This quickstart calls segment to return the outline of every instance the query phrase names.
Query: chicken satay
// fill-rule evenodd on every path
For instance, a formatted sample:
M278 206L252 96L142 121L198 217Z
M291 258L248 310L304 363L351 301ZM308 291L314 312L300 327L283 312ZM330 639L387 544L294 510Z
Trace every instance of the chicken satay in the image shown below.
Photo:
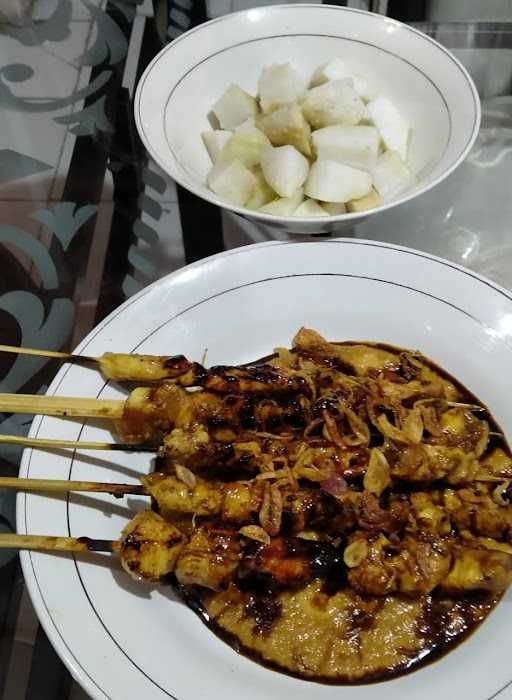
M202 517L216 518L231 525L241 526L257 522L264 506L266 492L269 488L269 482L261 480L225 482L209 481L195 477L193 483L187 484L175 476L159 473L154 473L142 478L146 493L154 498L160 513L165 517L173 517L177 514L186 514ZM299 533L309 526L316 528L322 527L329 532L343 532L349 524L349 513L328 494L319 489L307 488L293 488L288 485L273 487L279 490L279 531L294 534Z
M408 396L416 392L427 396L431 395L451 401L460 400L460 393L454 384L442 376L423 361L420 355L407 352L389 350L370 343L330 343L314 330L301 328L293 340L294 352L315 363L333 368L350 375L375 379L388 380L388 384L392 385L392 390L396 391L401 379L410 383L416 381L415 387L409 387Z
M127 443L159 442L174 428L188 429L198 424L203 424L215 430L226 428L267 430L273 428L292 429L305 426L308 420L309 402L305 397L292 397L281 404L265 399L258 401L256 397L250 394L219 396L208 391L199 391L189 392L171 382L165 382L157 386L149 388L138 388L131 392L124 404L122 415L116 422L116 428L122 439Z
M422 420L430 436L426 440L429 444L438 445L445 445L449 447L460 447L464 452L474 453L477 458L481 457L487 447L489 438L489 425L487 421L479 418L463 406L452 406L443 400L420 404Z
M205 370L199 363L187 360L183 355L169 356L163 356L139 354L129 354L106 352L97 359L99 369L106 379L117 381L133 381L143 383L159 382L170 379L176 379L186 382L187 387L204 378Z
M386 504L384 508L376 496L366 491L361 492L349 491L337 496L337 502L341 504L344 522L347 526L344 532L354 529L361 529L373 534L383 533L388 534L402 530L414 534L428 532L442 537L457 532L466 532L476 536L488 537L498 541L512 542L512 506L507 494L508 482L499 485L476 484L456 489L451 488L390 495L385 498Z
M411 512L419 526L442 535L447 534L453 529L470 532L478 535L492 538L496 540L512 541L512 508L507 494L508 482L490 487L486 484L479 484L455 490L447 489L440 491L414 493L409 496L412 507Z
M187 360L183 355L170 356L133 355L110 353L105 353L98 361L101 372L108 379L120 381L152 382L171 380L184 387L201 386L216 393L247 393L268 394L292 392L310 394L310 389L306 378L295 371L280 369L268 364L250 365L241 367L221 365L206 369L199 363Z
M340 447L320 438L303 438L300 431L279 431L277 435L236 427L237 415L232 413L228 416L231 406L221 420L217 402L212 405L212 413L208 414L211 395L196 391L199 401L189 402L185 396L184 403L188 416L197 416L204 420L213 415L213 427L195 421L178 428L172 428L172 420L179 420L181 396L174 404L173 397L176 387L168 395L170 399L168 406L152 401L146 402L141 390L136 390L126 402L126 407L116 424L124 443L77 443L70 441L21 440L15 436L5 436L1 441L29 445L51 447L74 447L88 449L117 449L134 450L136 445L141 445L141 451L154 450L161 459L158 469L172 473L176 465L184 466L197 473L223 471L227 473L241 471L253 474L274 469L272 463L286 462L292 470L294 477L320 482L336 474L351 483L364 477L365 483L372 479L372 463L378 462L382 484L379 493L398 482L421 483L444 481L453 486L488 480L499 481L498 475L488 475L474 455L465 453L459 448L425 445L399 447L387 441L381 448ZM283 421L288 413L283 407ZM372 459L376 453L380 456L378 460ZM229 418L232 422L231 427L226 425ZM194 407L199 407L197 413L193 412Z
M285 367L279 368L271 364L261 362L237 366L220 365L207 369L197 362L188 360L184 355L164 356L105 352L101 357L90 357L60 352L0 345L0 352L10 352L21 354L46 356L88 366L96 365L107 380L138 382L144 384L171 380L184 387L193 387L202 386L214 392L225 393L247 393L268 394L292 392L310 394L311 388L307 377L292 369Z
M124 403L122 415L116 422L116 429L121 438L128 443L142 443L147 442L160 443L165 435L175 428L185 428L189 426L211 422L215 424L232 424L237 425L252 418L252 399L248 397L221 397L205 391L189 392L171 382L164 382L154 387L144 387L133 390Z
M254 472L258 472L263 460L260 442L256 440L240 440L236 441L237 433L227 429L208 430L204 424L194 423L182 428L175 428L165 437L158 453L165 467L172 471L177 464L187 467L195 472L222 467L233 469L237 467ZM215 440L214 436L224 438Z
M270 365L263 364L243 367L217 366L208 369L201 385L207 390L223 394L249 393L254 394L283 394L291 393L311 396L311 388L307 377L291 370L279 369Z
M215 527L208 524L194 529L188 542L180 553L174 572L178 582L184 585L196 585L215 590L220 590L228 585L233 578L239 566L242 552L240 537L235 531L224 527Z
M291 459L291 454L296 448L292 434L282 433L275 436L268 433L242 430L238 432L231 428L209 428L201 424L195 423L188 426L172 430L170 434L164 437L163 443L158 452L161 470L173 473L176 465L185 466L197 474L206 473L210 475L218 473L226 474L241 472L253 475L263 471L274 470L273 463L278 464Z
M411 482L429 482L443 480L452 485L466 484L474 481L481 469L479 462L474 453L466 453L459 447L449 447L438 445L421 444L398 446L387 440L380 450L389 464L391 478Z
M211 426L218 429L228 426L250 428L255 424L254 412L256 401L251 395L230 395L223 397L202 390L189 392L171 382L164 382L154 387L139 387L131 392L124 403L122 414L116 423L116 429L123 440L129 443L142 442L162 442L163 437L175 428L185 431L193 431L197 425ZM193 439L197 445L204 442L203 438Z
M374 487L366 486L370 490L377 489L379 495L387 488L398 482L406 482L413 484L443 481L453 486L471 483L482 473L481 465L473 453L466 453L460 448L424 444L399 446L386 439L381 448L358 448L354 451L342 448L336 455L341 474L350 480L356 477L364 477L365 483L373 483ZM357 457L357 468L349 462L352 454Z
M305 396L285 395L281 403L252 394L228 394L224 396L203 390L188 391L169 381L152 387L138 387L129 394L125 401L102 399L89 399L8 394L0 394L0 410L9 413L32 413L47 415L103 418L113 420L117 431L123 441L129 444L145 443L158 444L173 427L182 427L195 423L202 423L218 431L228 426L235 429L282 430L293 430L307 425L309 401Z
M343 561L341 550L327 543L298 538L275 537L269 544L261 544L251 543L245 549L238 576L242 581L255 577L267 577L271 583L286 587L292 587L306 582L317 576L333 579L337 579L340 585L344 582L346 568Z
M397 593L413 596L427 595L435 589L455 595L483 591L503 592L512 580L512 547L509 552L492 550L466 543L463 539L427 537L420 539L407 536L395 544L383 535L368 539L355 534L344 552L344 560L349 568L348 581L352 587L362 593L379 596Z
M386 369L393 370L398 369L400 365L399 355L367 344L336 344L328 342L318 332L302 327L293 339L293 348L295 352L313 362L337 369L348 374L353 374L359 376L367 376L369 371Z
M463 532L507 542L512 541L512 506L495 502L489 493L487 487L482 484L456 490L450 489L389 495L385 499L386 503L384 507L375 495L365 491L361 493L350 491L338 496L337 500L342 506L343 520L346 527L341 532L360 529L372 534L389 534L403 530L414 535L427 532L442 537Z
M226 482L202 479L185 469L176 467L176 475L155 472L141 478L141 485L0 477L0 488L52 493L75 492L109 493L116 496L128 494L144 494L153 498L160 514L174 522L177 516L207 517L239 526L255 523L265 517L265 501L274 493L273 516L277 533L297 534L308 528L323 531L331 536L345 535L357 530L363 530L369 534L406 532L415 535L427 532L437 536L447 536L458 532L464 535L478 536L508 543L512 538L512 508L507 494L510 490L508 482L491 487L485 484L479 484L457 490L451 489L405 494L389 494L383 504L372 492L348 490L335 496L321 487L308 487L291 484L282 477L271 486L268 479ZM276 480L277 474L269 474Z
M132 577L149 582L159 582L164 580L173 572L178 582L184 585L195 585L217 591L225 587L234 578L242 560L242 550L241 537L236 531L225 527L217 527L207 524L195 528L188 538L175 527L167 522L159 515L151 511L142 511L124 528L120 548L121 565ZM278 574L278 562L275 556L273 571ZM249 552L244 559L246 566L253 555ZM309 574L304 567L304 576Z
M189 394L169 381L152 388L142 387L134 389L125 400L100 399L14 394L0 394L0 410L9 413L30 413L42 415L73 417L91 417L113 421L121 437L129 444L160 442L164 434L168 433L177 421L200 414L211 415L222 406L222 400L209 392L193 392ZM199 401L194 395L202 393Z
M323 531L333 536L344 535L358 529L362 529L369 533L385 533L389 534L403 530L409 521L411 507L410 498L406 495L394 495L389 498L385 508L381 506L377 497L369 492L347 491L335 498L321 487L292 486L281 481L272 487L279 492L279 503L273 507L279 510L279 531L289 534L297 534L308 528ZM141 479L146 492L154 498L162 515L190 514L200 517L217 517L222 522L241 525L257 522L264 505L265 494L271 481L255 479L248 481L219 482L194 477L192 482L187 484L175 476L161 473L154 473ZM486 533L474 531L476 535Z
M140 354L133 354L107 352L99 357L93 357L43 349L36 349L5 345L0 345L0 352L5 352L26 355L48 357L86 366L97 366L105 378L120 381L156 382L181 376L191 369L194 373L196 363L191 362L182 356L159 356Z
M211 526L197 528L188 536L157 513L147 510L138 513L124 528L120 540L116 541L66 537L32 536L5 534L0 536L0 548L13 548L46 551L111 552L119 555L122 567L134 580L152 583L168 582L171 574L175 573L181 582L218 590L232 579L238 567L241 549L241 536L234 531L218 529Z
M194 515L200 517L209 517L218 516L223 522L242 524L253 521L254 515L258 513L262 503L264 483L260 481L244 482L229 482L225 483L195 478L193 485L188 485L175 476L159 473L153 473L141 479L147 493L155 499L160 513L165 517L179 513Z
M131 444L143 443L159 444L165 434L172 429L187 399L187 393L171 383L164 383L154 388L139 387L130 392L123 406L121 415L115 422L115 428L122 441Z
M187 539L185 534L158 514L150 510L140 512L123 528L119 552L122 566L133 578L150 582L158 582L174 571L179 556Z
M156 514L148 510L138 514L124 530L121 548L121 558L123 566L131 575L152 582L164 580L172 571L180 584L199 586L217 591L226 587L234 578L245 579L254 574L266 577L270 583L288 587L307 582L316 576L331 576L336 571L341 581L343 565L341 552L331 545L292 538L274 538L267 544L250 542L244 546L241 535L232 529L207 524L195 528L187 541L179 531Z
M512 551L502 551L483 548L482 549L461 546L454 549L452 564L449 574L440 583L438 587L439 591L452 595L457 595L475 592L490 592L499 593L505 591L512 581Z

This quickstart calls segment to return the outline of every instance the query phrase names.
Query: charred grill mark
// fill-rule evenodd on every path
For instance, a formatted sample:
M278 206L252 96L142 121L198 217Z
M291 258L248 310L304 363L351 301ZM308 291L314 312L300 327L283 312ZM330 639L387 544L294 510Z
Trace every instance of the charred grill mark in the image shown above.
M176 355L174 356L169 356L164 359L163 366L167 369L175 369L177 368L182 369L189 366L189 362L184 355Z
M209 371L210 376L210 380L217 378L221 379L229 384L237 384L239 380L237 377L230 374L230 370L233 371L233 368L226 366L220 366L211 367ZM212 381L209 382L212 383Z
M310 388L304 377L297 375L288 375L269 365L262 365L239 367L232 367L220 365L208 369L202 383L204 387L210 391L224 393L228 392L235 393L242 393L251 392L259 394L266 393L296 393L310 395Z
M284 505L283 507L281 523L281 532L286 535L287 534L291 534L295 532L295 514L292 509L287 509Z
M101 552L112 551L113 548L112 541L109 540L93 539L86 537L80 537L76 540L85 546L86 550L93 552ZM57 541L58 538L53 538Z
M349 363L344 361L340 358L335 356L325 356L320 353L311 352L295 349L291 351L294 352L301 358L305 360L314 362L316 364L320 364L325 367L342 373L349 376L355 376L356 374L355 368Z
M195 363L190 363L185 356L181 355L174 356L170 356L166 358L163 363L163 367L168 370L170 370L169 376L172 376L172 371L175 370L177 374L181 373L188 370L192 364L197 364Z
M154 446L135 444L131 445L124 443L123 444L111 443L109 446L109 450L113 451L132 452L140 453L143 452L147 452L154 453Z
M400 353L400 366L399 371L401 376L407 381L413 380L417 378L422 371L410 361L410 357L409 353Z
M131 485L127 488L124 484L105 484L100 483L90 488L91 492L105 492L117 498L123 498L128 493L131 495L145 495L146 491L144 485Z
M374 626L376 622L376 617L384 605L384 600L377 600L365 599L361 597L350 607L348 618L349 634L358 636L363 632L369 632Z
M369 631L372 627L374 623L374 614L367 611L360 609L356 608L351 611L350 617L350 625L351 631L358 633L365 631Z
M300 399L293 399L289 402L286 414L287 420L291 427L298 428L303 428L307 425L308 411L308 406Z
M276 623L282 615L282 605L270 592L265 595L259 596L251 594L245 606L245 616L254 619L255 623L254 628L254 632L261 635L268 635Z
M316 418L321 417L324 411L326 411L332 414L339 414L337 398L343 399L343 394L336 392L336 394L332 394L328 396L324 396L316 401L313 407L313 416Z
M256 399L252 396L248 396L250 397L245 397L240 411L240 426L246 430L253 430L256 426L255 414Z
M239 574L240 578L251 577L255 574L268 580L268 585L274 585L290 587L306 582L314 577L321 577L330 580L333 584L340 585L345 582L346 578L342 552L329 544L296 538L275 537L270 545L251 543L245 548L242 560L243 564Z
M142 540L133 534L128 534L124 540L124 544L125 548L132 548L134 551L139 552L143 545L147 543L147 541Z
M163 362L163 367L166 371L167 377L172 380L176 380L176 383L183 386L201 386L204 382L207 375L207 371L203 366L196 362L190 362L182 354L165 358Z

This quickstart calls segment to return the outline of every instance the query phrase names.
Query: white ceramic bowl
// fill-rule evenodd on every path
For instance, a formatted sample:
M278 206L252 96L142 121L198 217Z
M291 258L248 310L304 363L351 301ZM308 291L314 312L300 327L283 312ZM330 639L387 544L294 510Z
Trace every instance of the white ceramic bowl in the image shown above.
M135 101L135 117L140 136L154 160L180 184L202 198L251 219L295 233L333 232L375 213L394 207L421 194L442 181L467 155L477 135L480 121L480 104L476 89L467 72L452 54L425 34L389 18L352 9L324 5L302 4L258 8L228 15L195 28L176 39L154 58L139 81ZM233 205L218 198L206 185L206 176L211 164L200 135L202 131L211 129L207 116L213 104L231 83L236 83L254 95L257 91L257 81L263 67L275 62L290 62L307 78L317 66L335 56L342 56L361 73L372 77L381 87L381 92L393 99L412 129L408 163L418 179L417 185L397 199L368 212L321 218L276 217Z

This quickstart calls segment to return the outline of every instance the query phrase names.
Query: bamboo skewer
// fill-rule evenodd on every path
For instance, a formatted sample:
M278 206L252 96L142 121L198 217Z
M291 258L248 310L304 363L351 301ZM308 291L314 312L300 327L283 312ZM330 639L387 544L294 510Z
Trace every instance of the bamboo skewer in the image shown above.
M78 538L66 537L10 534L0 534L0 549L11 549L41 551L84 552L110 552L115 553L120 551L121 543L117 541L94 539L83 537Z
M53 449L64 448L88 450L108 450L134 452L158 453L160 448L149 445L135 445L124 443L110 443L47 439L5 435L0 435L0 444L16 444L26 447ZM115 494L111 484L97 484L93 482L76 482L64 480L60 482L63 486L62 491L102 491L118 495L122 494L118 489ZM19 482L26 484L30 482L39 482L50 485L50 488L31 489L26 485L27 490L60 490L51 488L51 485L57 483L56 480L39 480L8 478L0 478L0 488L26 488L21 485L17 486ZM504 476L497 476L481 472L476 474L474 482L502 482L508 479ZM123 493L146 493L142 487L140 491L127 490ZM74 488L73 484L84 484L86 488ZM497 433L492 434L503 438L503 434ZM121 489L124 485L118 485ZM92 488L96 485L100 488ZM134 489L138 487L126 487Z
M117 419L122 417L125 401L123 400L84 398L54 396L45 396L29 394L16 394L2 393L0 397L0 412L11 413L27 413L57 416L86 417L97 417ZM472 411L487 411L486 407L456 402L446 402L449 406L465 408ZM492 435L502 435L497 432Z
M47 357L55 359L59 359L74 363L93 364L97 364L98 360L95 358L87 356L76 355L64 352L38 349L7 345L0 345L0 352L25 355Z
M72 448L70 449L91 450L121 451L130 452L157 452L158 448L149 445L120 443L85 441L62 440L39 438L32 438L14 435L0 435L0 444L14 444L26 447L31 447L45 449Z
M27 394L6 394L0 394L0 412L11 413L26 413L56 416L81 417L93 418L95 417L117 419L122 417L125 402L121 400L116 400L51 396L43 396Z
M159 381L176 379L182 375L190 375L187 381L193 383L195 379L199 380L204 372L203 368L195 362L189 362L182 356L176 356L140 355L136 353L115 353L107 352L97 357L86 356L57 351L26 348L8 345L0 345L0 352L31 356L46 357L97 369L106 379L118 381L133 381L145 384L152 384ZM171 366L167 365L167 360L171 360ZM177 362L176 366L172 366L173 361Z
M45 479L40 479L8 477L0 477L0 488L13 489L27 491L56 493L79 492L106 493L119 497L127 494L136 495L147 495L145 487L140 484L121 484L98 482Z

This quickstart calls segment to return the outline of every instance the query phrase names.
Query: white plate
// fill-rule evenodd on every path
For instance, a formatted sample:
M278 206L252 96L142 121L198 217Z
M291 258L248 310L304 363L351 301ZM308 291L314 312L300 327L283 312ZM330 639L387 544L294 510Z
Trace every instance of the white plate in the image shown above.
M268 243L232 251L189 266L152 285L124 304L87 337L78 350L88 356L116 350L167 354L182 353L197 359L208 347L208 363L238 363L262 356L276 345L288 344L300 325L312 326L330 339L373 339L418 348L459 378L490 407L510 438L512 430L512 296L467 270L411 250L371 242L339 239L312 243ZM467 700L493 699L512 679L509 648L512 614L510 594L471 638L438 662L407 676L384 683L353 687L326 686L295 679L266 669L236 653L217 638L168 591L134 583L105 554L105 567L76 558L23 552L22 563L30 595L49 638L73 674L94 698L122 700L176 698L180 700L280 700L284 697L327 700L390 698L398 700L463 697ZM114 502L109 496L87 495L58 498L31 494L18 496L18 532L116 538L135 507L143 507L143 498ZM137 474L150 470L147 456L79 452L74 456L31 450L25 452L20 476L52 478L136 482ZM49 395L121 397L120 389L105 383L94 370L64 365L48 391ZM107 439L108 433L102 426L47 417L34 420L31 436L87 440Z

